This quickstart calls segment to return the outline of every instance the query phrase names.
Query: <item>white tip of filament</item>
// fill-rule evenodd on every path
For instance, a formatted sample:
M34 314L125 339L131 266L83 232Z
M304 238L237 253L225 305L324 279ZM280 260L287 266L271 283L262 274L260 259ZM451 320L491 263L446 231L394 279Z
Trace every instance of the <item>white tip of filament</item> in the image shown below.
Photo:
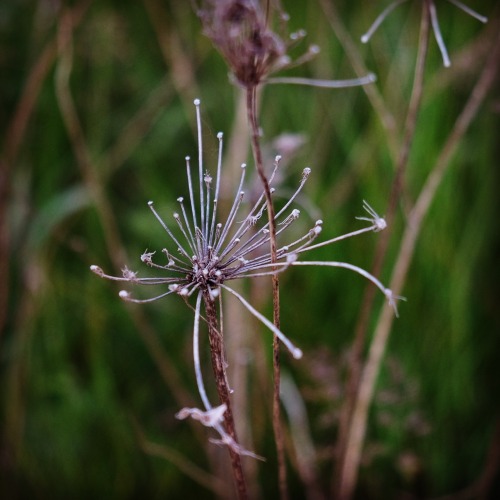
M121 290L119 293L119 297L124 300L128 299L130 297L130 293L125 290Z
M377 80L377 76L373 73L369 73L366 77L366 79L370 82L375 82Z
M148 206L152 206L153 205L153 201L149 200L151 201L148 201Z
M303 354L302 350L298 348L294 348L291 352L294 359L301 359L303 355Z
M91 265L90 268L91 271L98 275L102 276L104 273L102 269L98 266L94 265Z
M223 132L218 132L217 137L220 141L223 137Z
M361 41L364 45L365 44L369 41L370 37L368 34L365 34L361 36Z
M195 98L193 102L195 106L199 106L201 102L199 98Z

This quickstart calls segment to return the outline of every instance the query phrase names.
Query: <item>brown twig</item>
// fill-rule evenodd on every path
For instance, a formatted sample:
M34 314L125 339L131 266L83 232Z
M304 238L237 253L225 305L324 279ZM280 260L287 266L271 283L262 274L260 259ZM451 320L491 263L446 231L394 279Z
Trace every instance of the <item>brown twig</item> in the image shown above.
M268 215L270 240L271 262L277 262L276 254L277 250L275 212L270 187L264 169L260 144L260 131L257 118L256 101L256 86L248 86L247 91L247 110L251 131L251 142L256 168L264 190ZM281 426L280 403L279 389L280 385L280 340L274 335L273 342L273 369L274 379L273 402L273 428L276 442L280 493L283 500L288 498L284 445ZM272 280L273 304L273 321L276 327L280 328L279 280L278 275L273 275Z
M255 403L251 400L256 385L248 383L251 368L251 364L245 361L249 349L253 350L258 346L262 349L262 337L253 335L255 328L260 328L257 324L246 321L244 312L236 301L224 301L224 318L227 324L231 325L231 335L225 336L224 341L228 358L232 360L228 367L228 377L232 385L238 389L232 395L233 412L238 416L235 423L239 438L253 450L255 445L256 420L256 414L250 410ZM231 166L240 165L246 162L250 144L246 103L246 90L236 87L235 100L235 114L230 134L224 134L227 136L225 149L224 164ZM262 496L258 479L258 460L247 460L245 464L245 472L250 498L258 498ZM238 170L234 168L227 168L221 179L221 201L228 199L237 181ZM267 368L265 356L253 356L258 364L254 369L259 377L266 377ZM258 285L253 279L250 283L250 296L259 294ZM243 293L243 285L236 282L232 286L238 293ZM253 296L250 303L256 304ZM266 294L262 294L258 297L262 298ZM221 203L220 208L224 210Z
M216 310L213 300L207 290L203 295L205 309L208 326L210 347L212 364L218 395L221 404L225 404L227 409L224 414L224 418L226 431L236 444L238 442L230 398L230 390L227 384L227 380L225 368L223 339L219 331ZM232 466L233 476L239 499L243 500L248 497L246 484L241 459L241 455L235 450L228 446Z

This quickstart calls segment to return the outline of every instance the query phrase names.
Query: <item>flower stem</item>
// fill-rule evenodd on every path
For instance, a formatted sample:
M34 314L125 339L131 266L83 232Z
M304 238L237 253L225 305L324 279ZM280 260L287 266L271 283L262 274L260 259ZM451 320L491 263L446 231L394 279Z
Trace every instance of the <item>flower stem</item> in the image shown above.
M223 340L219 332L215 304L207 291L203 296L208 326L212 366L215 378L218 395L221 404L226 404L227 408L224 415L226 433L233 439L235 443L238 443L232 411L230 399L230 391L226 381L225 370L223 346ZM237 490L238 498L243 500L248 498L247 489L241 459L241 455L235 450L228 446L235 485Z
M251 131L251 144L256 168L264 190L266 201L269 223L271 263L277 262L276 227L275 212L268 180L264 170L260 141L260 132L257 117L256 102L256 86L247 87L247 113ZM279 484L281 499L284 500L288 498L284 445L281 425L279 392L280 384L280 340L274 335L273 344L273 372L274 376L273 397L273 426L277 451ZM276 273L272 278L273 306L273 321L275 326L280 329L279 279Z

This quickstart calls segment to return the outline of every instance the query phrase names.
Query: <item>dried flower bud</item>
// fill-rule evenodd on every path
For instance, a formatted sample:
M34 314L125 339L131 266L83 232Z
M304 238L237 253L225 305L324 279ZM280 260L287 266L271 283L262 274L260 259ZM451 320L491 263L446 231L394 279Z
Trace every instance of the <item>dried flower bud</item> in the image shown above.
M204 0L198 12L204 28L204 32L211 40L226 60L238 82L246 88L255 87L272 71L285 54L286 47L281 38L266 26L265 14L261 9L259 3L248 0Z

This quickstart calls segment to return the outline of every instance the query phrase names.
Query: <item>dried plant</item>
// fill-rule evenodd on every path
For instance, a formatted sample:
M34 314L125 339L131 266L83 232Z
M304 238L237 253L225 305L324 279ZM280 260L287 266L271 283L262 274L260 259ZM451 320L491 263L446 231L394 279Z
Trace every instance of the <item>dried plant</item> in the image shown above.
M222 154L223 134L218 133L219 150L215 181L210 173L204 170L200 107L200 100L195 100L198 134L198 170L197 195L193 184L190 157L185 157L189 197L186 209L183 197L179 197L180 211L173 214L173 221L178 228L177 235L158 213L150 201L149 207L176 248L172 251L162 249L166 263L162 264L153 261L154 252L144 251L140 260L150 267L165 272L167 276L142 277L125 266L122 277L109 276L98 266L92 265L91 270L102 278L135 284L167 286L167 290L151 298L143 299L135 298L127 291L120 291L119 296L124 300L137 303L151 302L172 294L178 294L194 311L193 344L194 365L197 385L204 409L184 408L177 414L178 418L191 417L216 430L221 437L215 443L227 445L231 456L235 480L240 497L245 497L245 485L240 455L259 456L241 447L237 439L229 396L232 391L227 379L222 316L222 292L227 292L235 297L282 342L296 359L302 357L302 351L291 342L279 328L259 312L240 294L228 285L231 280L274 275L293 266L321 266L346 268L363 276L380 289L397 315L396 300L403 298L395 295L377 279L363 269L350 263L334 261L299 261L299 257L305 252L368 232L377 232L386 228L386 222L365 201L363 205L368 215L356 218L370 224L365 227L319 243L312 244L321 232L323 221L319 219L306 234L279 246L274 260L269 248L269 221L259 223L267 207L264 192L243 218L239 213L246 193L242 190L244 184L246 165L242 164L242 174L231 208L224 223L218 222L217 212L222 171ZM202 320L208 324L212 363L220 402L216 407L212 405L205 390L199 354L199 333ZM274 215L274 221L277 227L276 235L281 241L300 215L300 210L289 208L302 189L311 172L310 168L305 168L299 185L294 193ZM280 161L278 156L275 160L273 175L269 178L271 185ZM196 296L194 308L189 302L191 296ZM200 311L203 302L205 317Z
M2 341L3 428L1 438L0 497L64 497L69 490L76 496L128 497L141 490L145 496L190 497L204 489L224 499L235 496L228 482L235 481L238 497L273 498L279 485L281 500L303 494L307 499L436 496L443 498L487 498L493 493L500 460L495 387L495 258L495 140L500 54L500 18L493 2L419 0L413 9L399 40L381 40L367 56L380 75L381 85L364 85L369 104L356 92L343 96L266 88L272 84L296 84L330 88L371 83L376 79L366 66L359 37L371 21L360 5L328 1L293 3L317 43L334 48L338 41L348 57L322 56L307 72L335 76L338 69L352 67L356 79L336 81L297 77L288 71L318 55L317 45L307 46L303 29L290 34L280 0L196 0L196 20L185 2L154 0L95 9L91 0L36 2L28 0L2 6L4 140L0 163L0 329ZM204 159L214 148L202 146L200 107L197 102L198 161L186 160L187 183L177 206L165 215L158 202L149 206L165 244L143 252L140 272L131 267L125 241L143 241L144 226L129 198L149 199L143 191L157 184L176 203L168 179L185 169L172 144L184 140L183 106L204 93L216 96L217 120L233 121L225 162L220 134L218 160L206 170ZM364 202L365 213L348 234L322 241L327 225L306 214L305 192L316 189L332 211L349 197L375 199L383 218ZM286 153L281 161L262 147L264 132L286 128L309 139L314 176L305 168L290 192L280 181L289 178ZM372 266L366 271L349 263L332 261L324 247L321 259L311 256L320 247L369 231L377 232ZM368 279L358 315L353 309L351 284L322 272L300 273L297 289L279 288L279 278L301 266L345 267ZM192 29L197 20L226 63L233 88L226 93L219 65L207 64L208 46ZM408 0L383 0L380 14L361 40L366 44L397 7ZM191 335L160 338L186 309L191 318ZM297 359L308 342L305 358L280 379L280 350L286 348ZM102 299L108 293L93 273L128 289L119 293L126 305ZM273 335L274 394L271 407L268 359L260 342L260 329L266 342ZM172 317L149 315L143 304L164 298L170 301ZM389 343L399 292L413 298ZM280 325L280 295L295 316L297 335ZM192 340L193 384L184 384L185 363L179 353ZM422 414L413 395L412 379L422 385ZM487 19L460 2L489 13L490 27L476 29ZM272 290L273 313L261 314L270 294ZM462 50L454 55L449 42L462 39ZM387 299L379 309L374 301L379 289ZM436 42L440 52L436 61L427 57ZM102 261L108 255L106 270L89 264ZM268 440L272 413L274 444ZM101 473L111 469L114 481ZM260 453L270 461L262 467ZM250 139L253 159L247 159ZM156 168L165 159L170 167Z
M260 130L257 107L257 87L264 83L283 83L307 85L331 88L338 88L368 84L375 81L375 76L371 73L363 77L349 80L321 80L290 77L269 77L275 72L302 64L318 53L320 48L313 44L304 55L293 61L289 54L290 49L305 37L307 33L303 30L290 34L286 42L284 37L271 30L270 2L265 3L267 9L262 9L259 1L247 0L205 0L197 10L205 33L224 57L236 82L245 89L247 114L251 135L251 143L256 169L263 187L269 223L269 243L271 264L278 262L276 237L277 233L275 214L269 181L264 168L260 140ZM274 392L273 405L273 425L279 465L279 480L282 499L288 497L283 437L281 427L279 391L280 384L279 338L275 336L273 347ZM276 273L272 273L273 306L273 322L276 328L280 327L279 279ZM288 15L275 6L282 28L288 19Z

